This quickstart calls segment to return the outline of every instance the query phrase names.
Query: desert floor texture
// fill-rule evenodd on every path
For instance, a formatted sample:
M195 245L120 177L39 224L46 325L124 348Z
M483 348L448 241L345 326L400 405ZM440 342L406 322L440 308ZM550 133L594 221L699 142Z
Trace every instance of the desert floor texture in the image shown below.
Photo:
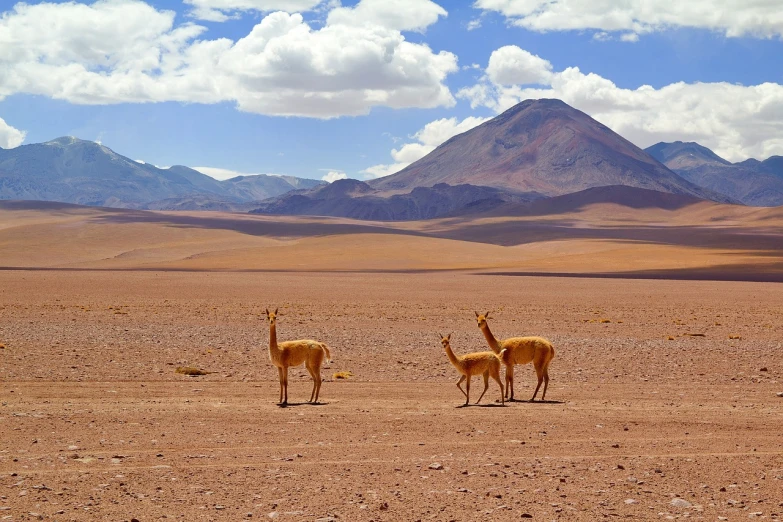
M388 234L399 246L388 251L415 266L362 253L377 237L314 235L306 242L339 244L319 259L318 248L305 249L294 219L280 237L253 236L253 246L237 230L193 228L138 221L112 224L113 234L91 225L90 211L17 210L0 211L0 251L5 253L0 272L0 520L457 520L783 520L783 332L783 287L781 283L587 277L500 276L491 270L545 270L517 247L442 238ZM494 404L500 392L493 382L480 405L463 408L456 373L443 352L436 334L453 332L452 346L457 354L487 349L473 312L492 310L490 325L496 336L542 335L556 345L547 402ZM743 246L619 240L613 248L634 260L614 272L647 268L676 269L686 248L738 270L775 275L778 257L769 232L752 231ZM279 307L278 339L314 338L328 343L334 360L324 368L320 405L308 405L311 383L303 366L292 370L288 408L277 407L277 372L269 362L265 307ZM566 242L530 242L522 251L554 252L551 263L572 273ZM516 368L516 398L528 399L536 383L530 365ZM572 238L575 255L607 256L607 244ZM293 263L290 248L301 248L306 269L286 270L276 253ZM215 372L198 378L174 373L181 365ZM340 254L356 260L356 271L338 263ZM471 396L474 402L483 387L474 378ZM340 370L354 373L346 381L332 378Z

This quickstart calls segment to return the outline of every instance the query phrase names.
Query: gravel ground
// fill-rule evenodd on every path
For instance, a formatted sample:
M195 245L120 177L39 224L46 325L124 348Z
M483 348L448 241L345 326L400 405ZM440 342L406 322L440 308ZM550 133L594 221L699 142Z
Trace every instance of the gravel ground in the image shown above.
M383 274L58 271L4 271L0 281L0 520L241 520L522 520L592 520L616 516L642 520L783 519L783 393L781 284L683 281L480 276L461 273ZM456 353L487 350L472 311L494 311L490 324L496 336L542 335L556 345L547 402L495 405L497 387L489 389L481 407L457 408L464 399L454 385L459 376L441 349L436 333L451 333ZM279 307L278 339L315 338L329 344L334 361L323 370L322 405L306 405L311 383L303 367L291 369L290 408L277 408L277 373L268 360L268 327L262 316L266 307ZM532 367L516 368L516 396L527 399L535 385ZM174 372L177 366L193 366L216 373L191 378ZM349 380L334 380L334 372L352 371Z

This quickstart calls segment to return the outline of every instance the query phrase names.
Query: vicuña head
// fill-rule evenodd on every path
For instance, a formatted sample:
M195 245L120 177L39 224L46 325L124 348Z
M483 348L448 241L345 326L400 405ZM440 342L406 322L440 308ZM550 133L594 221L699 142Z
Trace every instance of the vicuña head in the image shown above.
M488 311L484 314L483 315L478 313L479 312L474 311L475 315L476 315L477 321L479 328L482 328L486 326L490 315L490 311Z

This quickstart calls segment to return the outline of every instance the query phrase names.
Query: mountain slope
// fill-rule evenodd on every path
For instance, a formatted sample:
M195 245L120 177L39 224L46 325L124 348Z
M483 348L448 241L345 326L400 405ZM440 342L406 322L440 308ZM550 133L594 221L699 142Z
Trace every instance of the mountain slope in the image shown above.
M45 143L25 145L12 149L0 149L0 199L46 200L96 206L131 208L167 208L190 209L205 208L204 200L223 208L236 204L269 198L298 188L315 186L324 182L279 176L243 176L229 180L219 181L188 167L176 166L164 169L131 160L100 144L71 137L63 137Z
M783 206L783 157L773 156L764 161L751 159L738 163L730 163L699 144L678 142L670 143L661 142L645 150L683 177L693 183L727 196L744 204L754 206Z
M724 201L729 199L697 186L674 173L642 150L590 117L559 100L542 99L524 101L489 121L447 141L426 156L397 173L369 182L374 189L393 193L409 191L415 187L432 186L438 183L490 186L512 192L536 192L549 196L561 195L599 186L622 185Z

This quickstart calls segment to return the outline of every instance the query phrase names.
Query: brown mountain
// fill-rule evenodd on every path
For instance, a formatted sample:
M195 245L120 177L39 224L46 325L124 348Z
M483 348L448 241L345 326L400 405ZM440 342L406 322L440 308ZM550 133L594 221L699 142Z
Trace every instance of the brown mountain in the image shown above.
M657 161L648 154L594 119L559 100L543 99L524 101L478 127L450 139L426 156L397 173L369 182L373 188L390 193L408 192L415 187L430 187L439 183L454 185L465 184L494 187L511 192L536 192L549 196L562 195L600 186L623 185L726 202L731 199L687 181Z
M762 161L751 159L737 163L732 163L718 156L711 150L696 143L679 141L671 143L661 142L646 149L647 152L684 178L691 182L750 206L783 206L783 156L774 156Z

